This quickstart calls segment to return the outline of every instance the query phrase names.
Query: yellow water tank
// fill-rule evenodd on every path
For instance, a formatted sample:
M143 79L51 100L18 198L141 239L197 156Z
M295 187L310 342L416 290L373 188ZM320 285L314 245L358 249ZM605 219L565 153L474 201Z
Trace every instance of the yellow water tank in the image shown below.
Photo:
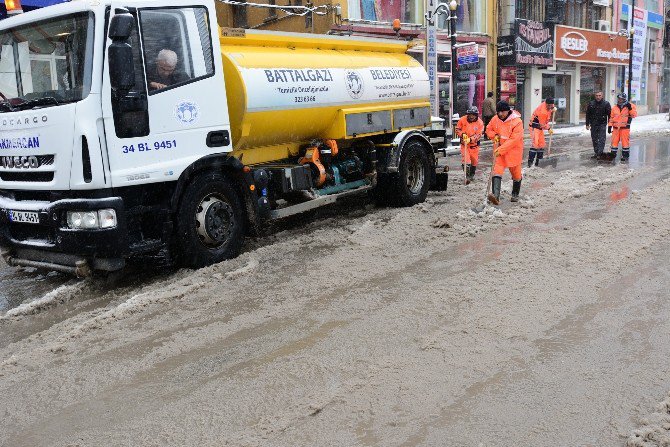
M429 90L428 76L423 67L407 53L408 42L378 39L222 29L220 39L233 143L236 152L304 141L316 138L347 139L422 126L430 123ZM268 158L250 155L250 160L256 161Z

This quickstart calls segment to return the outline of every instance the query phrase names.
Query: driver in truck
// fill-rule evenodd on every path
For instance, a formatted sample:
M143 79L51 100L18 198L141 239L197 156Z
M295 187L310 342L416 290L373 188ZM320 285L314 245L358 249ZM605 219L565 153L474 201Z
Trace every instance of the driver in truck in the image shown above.
M152 73L149 74L149 85L151 90L160 90L172 85L184 82L190 78L183 72L176 70L178 62L178 56L174 51L167 49L162 49L158 54L156 58L155 67Z

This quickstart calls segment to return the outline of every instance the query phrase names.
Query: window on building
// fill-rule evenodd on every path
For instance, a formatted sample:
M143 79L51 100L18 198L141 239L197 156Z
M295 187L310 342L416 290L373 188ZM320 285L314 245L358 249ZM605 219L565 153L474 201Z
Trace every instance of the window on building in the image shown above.
M399 19L404 23L415 23L419 24L423 22L423 2L415 0L348 0L349 16L351 18L368 20L373 21L387 22L391 23L394 19Z
M247 9L247 5L233 5L233 27L238 28L246 28L249 26L248 22Z
M531 20L541 22L545 21L546 2L542 1L532 0L516 0L515 6L516 10L516 17L519 18Z
M485 32L486 23L485 4L485 0L461 0L456 11L456 24L457 32ZM447 15L441 15L438 20L438 27L444 29L448 29L449 25Z

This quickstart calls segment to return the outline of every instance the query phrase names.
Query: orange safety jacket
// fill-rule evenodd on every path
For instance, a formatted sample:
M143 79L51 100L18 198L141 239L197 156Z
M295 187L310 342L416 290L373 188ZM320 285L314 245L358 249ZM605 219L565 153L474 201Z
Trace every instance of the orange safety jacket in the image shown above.
M516 111L512 111L504 122L497 115L493 117L486 129L486 133L489 138L493 140L496 135L500 137L500 141L498 147L500 154L496 162L501 163L506 167L513 167L522 164L523 150L524 127L520 116Z
M470 142L469 147L474 147L478 146L482 135L484 130L484 124L482 120L478 118L475 122L469 122L466 115L461 118L458 122L456 127L457 137L461 137L464 133L470 137Z
M529 129L540 129L545 130L549 129L549 124L553 110L547 110L546 102L542 102L534 111L531 118L529 125Z
M610 119L608 125L614 128L620 128L629 129L632 119L638 116L636 106L629 102L624 103L626 104L620 105L614 105L611 110Z

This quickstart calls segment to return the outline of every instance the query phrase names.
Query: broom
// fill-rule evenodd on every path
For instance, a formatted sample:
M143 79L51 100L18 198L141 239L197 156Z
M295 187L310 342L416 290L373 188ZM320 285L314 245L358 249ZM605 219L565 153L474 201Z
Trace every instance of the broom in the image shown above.
M491 191L491 188L494 168L497 159L496 152L499 143L494 140L493 147L493 162L491 168L489 179L487 185L486 197L484 207L489 202L495 205L499 205L499 199L495 197Z
M549 128L552 132L549 137L549 141L547 153L547 157L549 157L551 153L551 150L553 135L553 126ZM550 123L551 124L555 123L554 122L554 116L556 111L555 107L552 112Z

